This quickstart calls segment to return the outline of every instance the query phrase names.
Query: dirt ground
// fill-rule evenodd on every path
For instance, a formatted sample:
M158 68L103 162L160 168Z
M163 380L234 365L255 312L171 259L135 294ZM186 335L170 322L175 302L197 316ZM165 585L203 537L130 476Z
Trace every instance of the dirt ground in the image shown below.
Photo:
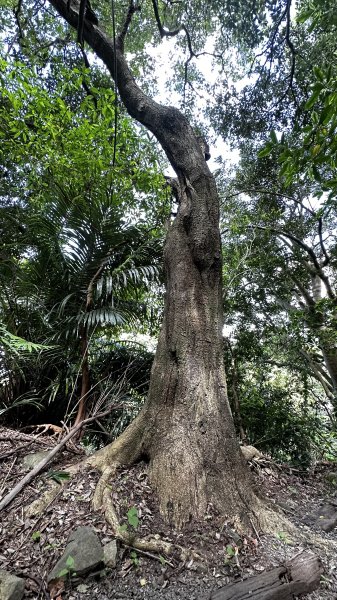
M62 598L69 600L112 600L123 599L188 600L209 598L212 591L234 581L261 573L294 557L307 547L321 558L325 569L319 590L304 597L308 600L337 600L337 553L331 542L337 543L337 528L327 534L316 528L311 517L327 501L337 504L337 488L327 480L326 472L337 471L337 464L320 464L308 472L299 472L262 458L250 462L257 486L271 501L277 503L302 534L300 543L281 531L274 536L264 535L254 530L250 536L240 538L232 523L216 516L210 506L202 522L191 524L181 532L173 531L164 523L157 509L156 498L148 482L146 465L140 464L129 470L121 469L112 483L112 497L121 523L127 524L127 511L136 506L139 520L137 535L145 537L151 534L197 552L201 558L182 563L177 556L150 555L119 546L116 568L93 573L82 579L74 577L68 582ZM48 599L47 575L63 552L70 532L80 525L90 525L104 544L112 540L114 536L101 513L92 511L91 501L99 475L95 471L79 473L59 489L58 494L43 513L31 518L26 518L24 508L41 495L51 481L50 476L78 462L84 456L70 447L57 456L38 477L15 498L9 507L2 511L0 529L0 567L26 579L25 598ZM22 459L27 454L51 448L57 443L50 437L19 436L14 432L0 428L0 499L5 496L24 475ZM317 534L317 542L313 543L313 534Z

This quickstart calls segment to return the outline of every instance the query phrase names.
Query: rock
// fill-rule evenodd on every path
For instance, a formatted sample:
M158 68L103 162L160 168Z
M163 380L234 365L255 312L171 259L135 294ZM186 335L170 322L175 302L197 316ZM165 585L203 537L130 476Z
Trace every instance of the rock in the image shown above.
M23 596L25 584L24 580L6 571L7 570L0 569L0 600L21 600Z
M105 565L108 567L113 568L116 566L117 550L117 544L116 540L112 540L112 541L103 546L104 560Z
M72 573L79 575L84 575L93 570L101 566L104 560L103 548L95 532L89 527L78 527L70 536L63 555L56 564L48 576L48 582L61 578L65 579Z
M26 455L23 459L22 464L25 469L26 470L30 470L34 468L37 464L49 454L49 451L41 451L39 452Z
M337 525L337 514L336 507L332 504L329 503L322 506L316 513L316 520L314 524L323 530L323 531L328 532L332 531Z
M241 451L245 459L245 460L249 461L253 459L254 458L259 458L263 456L263 454L253 446L249 445L245 446L241 446Z

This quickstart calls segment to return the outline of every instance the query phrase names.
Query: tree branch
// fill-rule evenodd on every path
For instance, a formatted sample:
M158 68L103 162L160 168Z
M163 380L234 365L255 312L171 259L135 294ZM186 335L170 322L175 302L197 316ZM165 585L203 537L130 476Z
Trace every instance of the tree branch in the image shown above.
M299 290L302 297L310 310L314 308L316 304L314 300L310 294L294 275L290 274L291 279Z
M318 224L318 231L320 247L321 247L325 259L322 266L327 266L330 262L330 257L327 252L324 244L322 232L323 223L322 221L322 217L319 217Z
M162 146L176 173L182 174L192 185L196 177L204 176L209 179L211 175L193 130L185 116L177 109L171 106L160 105L142 91L133 77L123 53L124 40L134 12L140 8L131 1L126 18L116 44L107 36L100 26L87 19L84 20L83 33L83 38L91 47L98 57L104 62L116 84L123 102L129 114L153 133ZM73 0L68 9L67 0L50 0L51 4L62 17L73 27L77 29L79 17L79 4ZM179 137L175 134L179 130Z
M287 199L292 201L300 206L312 216L314 217L317 214L310 208L305 206L302 201L297 199L292 196L287 195L281 192L273 191L269 190L265 190L262 188L247 188L247 189L239 191L229 195L226 195L226 198L230 198L238 196L242 194L261 194L269 196L273 196L273 195L278 197Z
M165 29L164 28L161 22L157 1L158 0L152 0L152 4L157 25L161 38L168 37L173 37L177 35L184 28L180 26L174 30L170 31Z
M116 42L118 46L122 53L124 52L124 42L130 25L132 20L133 15L138 11L142 10L139 4L134 4L134 0L129 0L129 5L127 13L123 25L119 34L117 37Z
M0 511L4 509L20 492L20 491L38 475L51 460L62 448L83 426L107 415L114 409L120 408L120 405L111 407L107 410L86 419L71 429L67 435L49 452L47 456L40 461L0 502Z
M278 236L288 238L294 242L306 252L309 256L315 268L315 273L322 281L326 289L329 298L335 301L336 296L331 286L328 276L324 272L313 250L302 240L296 236L288 232L283 231L273 227L269 228L265 226L259 225L249 225L248 228L255 228L268 231L272 231L278 235Z

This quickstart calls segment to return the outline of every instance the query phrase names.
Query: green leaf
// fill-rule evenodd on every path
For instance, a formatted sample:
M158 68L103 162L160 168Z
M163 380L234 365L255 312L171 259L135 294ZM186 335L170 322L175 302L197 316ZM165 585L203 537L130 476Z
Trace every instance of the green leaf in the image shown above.
M227 545L226 548L226 556L229 558L233 558L231 557L235 556L235 548L231 545Z
M63 568L65 569L60 570L57 575L58 578L62 578L68 575L69 574L69 570L67 568Z
M304 10L299 13L296 18L296 21L299 23L303 23L310 19L314 12L313 9L307 9L309 10Z
M69 555L66 561L66 565L68 569L68 570L72 570L74 566L75 560L74 562L74 558L70 555Z
M322 82L326 79L325 78L323 71L317 66L314 66L313 69L313 71L316 77Z
M47 478L53 479L56 482L61 484L61 483L70 479L70 473L62 471L49 471L47 474Z
M265 146L265 147L261 149L258 153L258 157L261 158L265 157L266 156L270 155L271 152L273 147L272 146L270 142L268 142Z
M136 530L138 526L139 523L138 512L136 507L131 507L127 513L128 524Z
M321 91L319 90L320 91L315 91L307 101L304 106L305 110L308 110L314 106L320 95Z

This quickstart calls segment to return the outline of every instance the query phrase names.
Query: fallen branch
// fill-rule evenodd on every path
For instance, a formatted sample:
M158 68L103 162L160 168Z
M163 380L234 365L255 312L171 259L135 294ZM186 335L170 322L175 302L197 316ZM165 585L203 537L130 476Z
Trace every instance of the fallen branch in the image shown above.
M71 429L67 435L48 453L48 455L39 462L2 500L0 503L0 511L4 509L21 491L21 490L37 476L52 459L78 431L85 425L94 421L98 418L105 416L111 412L111 407L104 412L95 415L86 419ZM119 407L113 407L114 409Z

